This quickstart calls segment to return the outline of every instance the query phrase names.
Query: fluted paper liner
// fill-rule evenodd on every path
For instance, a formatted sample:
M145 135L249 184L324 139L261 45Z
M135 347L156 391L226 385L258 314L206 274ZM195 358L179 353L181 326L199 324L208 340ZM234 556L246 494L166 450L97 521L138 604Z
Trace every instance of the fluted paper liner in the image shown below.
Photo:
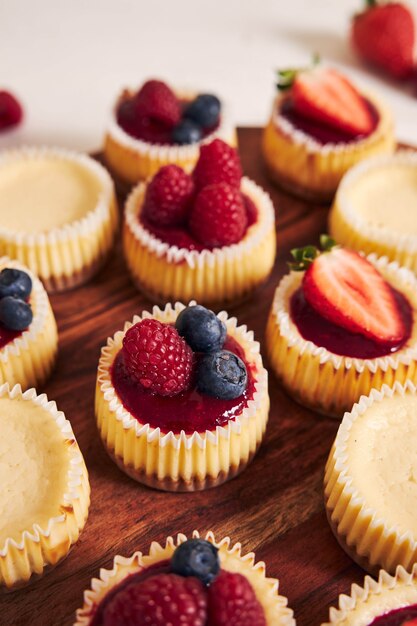
M126 96L131 96L133 92L125 91L118 100L112 112L105 139L105 158L112 171L125 183L134 184L141 180L145 180L156 173L163 166L169 164L176 164L190 173L198 159L201 146L218 138L233 146L237 146L237 138L236 131L229 118L226 106L222 102L221 118L218 128L198 142L187 145L166 145L154 144L133 137L123 130L117 121L116 116L117 107ZM184 99L192 99L196 96L196 92L182 91L177 94Z
M321 144L308 134L297 128L287 119L279 113L279 104L285 96L278 94L274 100L272 113L263 135L263 154L271 177L290 191L312 200L325 201L332 198L341 179L348 169L360 161L376 154L393 152L395 147L394 129L392 115L388 108L372 95L366 94L367 98L375 107L379 115L379 120L375 129L368 137L346 143L329 143Z
M273 370L289 393L302 404L326 415L340 418L363 394L367 395L373 387L379 389L385 384L391 385L396 381L403 383L409 378L417 384L417 327L416 323L417 299L417 280L413 273L384 257L379 258L373 254L366 257L389 283L406 296L413 310L412 334L406 345L396 352L389 355L372 359L361 359L337 355L304 339L299 332L290 315L289 304L292 295L301 285L304 272L291 272L282 279L276 291L269 316L266 333L266 349Z
M255 562L255 553L242 554L241 543L233 544L228 536L217 542L212 531L209 531L203 538L215 545L219 550L219 556L222 569L244 575L250 583L264 611L267 626L295 626L293 612L287 605L287 599L279 594L279 583L278 579L266 578L265 562ZM91 589L84 592L84 606L77 611L75 626L86 626L90 624L99 603L111 589L127 576L140 572L143 568L148 567L158 562L171 558L177 546L186 541L187 537L183 534L178 534L176 539L168 536L164 546L153 541L148 555L144 555L140 552L136 552L129 558L116 556L111 570L100 569L100 578L92 578ZM199 531L193 531L193 538L200 538Z
M331 234L339 243L367 253L374 252L378 254L387 256L390 260L395 261L417 273L417 235L412 233L401 233L381 224L371 224L358 215L347 196L348 190L371 171L402 165L409 168L415 168L417 178L417 153L401 149L396 154L377 157L364 161L348 172L344 177L337 192L333 207L329 216L329 226ZM393 212L396 206L392 206Z
M73 162L84 168L98 180L101 190L96 206L81 219L40 233L25 232L23 224L21 232L10 231L0 227L0 253L19 260L32 270L41 279L48 291L60 291L74 287L87 281L98 270L105 259L113 243L118 223L118 214L113 183L107 171L96 161L85 155L58 148L24 148L6 151L0 157L0 168L16 161L25 161L43 158L63 160Z
M215 305L242 298L266 280L270 273L274 263L276 248L275 217L274 210L270 197L250 179L242 178L241 191L253 200L258 210L257 221L249 227L244 237L239 243L211 250L196 251L172 246L155 237L139 221L138 216L141 210L146 189L146 184L140 184L133 190L126 203L123 233L124 253L128 267L137 286L159 302L165 303L170 300L181 300L185 302L193 298L201 303Z
M162 310L155 306L152 313L144 312L141 317L135 316L131 323L127 322L122 331L118 331L102 350L99 362L96 390L96 415L99 431L105 446L120 468L138 481L160 489L174 491L190 491L214 486L234 476L244 469L259 447L267 424L269 407L267 372L263 366L259 350L259 343L254 341L252 331L248 331L246 326L237 326L237 318L228 318L226 311L219 313L219 318L226 323L228 334L238 342L244 350L247 361L255 365L255 389L253 397L239 415L222 426L199 433L187 434L183 431L177 434L171 432L165 433L145 422L141 423L125 409L111 382L110 368L122 345L123 338L127 330L134 324L145 318L154 318L164 323L174 323L179 313L185 308L183 304L177 303L173 306L169 304Z
M87 470L69 421L65 417L64 413L58 410L54 401L48 401L46 394L38 395L34 388L23 392L19 384L11 388L7 383L0 386L0 397L17 398L33 404L47 411L55 422L62 434L62 444L67 447L70 457L66 488L60 505L61 513L54 517L50 518L46 527L28 523L28 528L22 533L20 541L9 537L0 548L0 585L12 589L28 582L33 575L41 575L45 569L58 563L68 552L70 548L77 540L87 518L88 512L90 491ZM18 498L20 493L13 494Z
M379 570L378 581L366 575L362 588L356 584L352 584L350 596L343 594L339 596L338 608L330 607L329 616L329 622L323 623L322 626L367 626L376 618L388 612L417 603L417 564L409 574L403 567L398 566L393 577L384 570Z
M33 314L33 318L29 327L18 336L0 349L0 385L7 382L11 385L20 384L23 389L42 385L50 374L55 362L58 345L58 339L57 328L53 312L49 302L48 296L40 281L24 266L18 262L5 257L0 257L0 271L5 268L15 268L26 272L32 280L32 291L30 297L30 302Z
M409 571L417 561L417 538L410 532L401 532L399 526L391 526L385 522L379 511L368 505L365 496L356 488L348 468L348 444L352 425L375 403L382 403L385 398L390 398L395 395L416 394L416 386L408 380L404 386L397 382L391 387L384 384L380 390L373 389L368 396L362 396L358 403L354 405L350 413L346 413L340 426L326 465L324 488L326 509L331 527L340 544L350 556L373 575L381 568L393 573L399 564ZM401 452L399 449L398 454L400 459Z

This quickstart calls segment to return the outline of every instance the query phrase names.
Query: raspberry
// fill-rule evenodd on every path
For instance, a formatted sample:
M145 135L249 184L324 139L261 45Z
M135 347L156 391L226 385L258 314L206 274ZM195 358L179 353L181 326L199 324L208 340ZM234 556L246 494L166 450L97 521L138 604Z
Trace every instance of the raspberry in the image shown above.
M196 186L199 189L211 184L225 182L236 188L239 188L242 176L240 160L237 151L226 143L219 139L217 139L201 147L199 159L194 169L193 176Z
M239 242L246 231L248 220L242 196L239 190L223 182L205 187L199 193L190 214L189 226L194 237L204 245L212 247L220 247Z
M152 222L161 226L173 226L181 224L185 221L189 208L194 189L192 178L176 165L171 164L161 168L148 185L143 208L144 216Z
M190 384L193 366L193 352L183 338L181 338L174 327L160 322L154 319L145 319L130 328L126 333L123 340L123 349L124 363L130 375L137 379L142 386L157 394L164 396L173 396L186 389Z
M164 82L156 80L149 80L144 84L135 97L135 102L136 112L139 117L148 118L155 120L169 127L173 127L180 121L181 115L181 109L179 101L174 93Z
M139 583L131 583L117 593L104 608L102 622L104 626L168 626L205 626L207 614L207 599L202 583L196 578L186 578L173 574L159 574L151 577Z
M266 626L266 621L264 611L256 596L254 591L248 580L241 574L222 571L208 589L208 623L212 626Z
M6 91L0 91L0 131L17 125L21 122L23 115L23 111L21 105L13 95Z

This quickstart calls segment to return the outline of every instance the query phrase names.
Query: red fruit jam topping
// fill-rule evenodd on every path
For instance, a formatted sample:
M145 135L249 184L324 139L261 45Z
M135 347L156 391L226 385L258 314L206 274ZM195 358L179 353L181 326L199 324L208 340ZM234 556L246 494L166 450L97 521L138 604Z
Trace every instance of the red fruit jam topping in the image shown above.
M374 619L368 626L417 626L417 604L406 607L404 607L397 609L391 611Z
M112 383L118 396L126 410L141 423L148 423L155 428L159 427L164 432L172 431L178 435L182 430L187 434L191 434L195 431L202 432L206 430L214 430L217 426L225 424L240 414L253 397L255 390L255 368L246 361L244 352L240 345L231 337L227 337L223 349L233 352L239 356L245 363L248 375L248 382L246 390L240 397L230 400L220 399L201 394L193 384L186 390L174 396L157 396L139 383L128 374L122 349L116 356L111 371ZM193 353L198 363L200 354Z
M23 117L23 111L21 106L17 99L10 93L6 91L0 91L0 132L18 125L21 121Z
M339 355L363 359L371 359L391 354L402 348L407 342L411 335L413 319L412 309L406 297L394 288L392 291L406 329L405 339L398 344L376 342L358 333L351 332L329 321L316 312L306 300L301 286L293 295L290 302L290 314L300 333L305 340L313 342L316 346L323 347L332 352Z
M361 134L354 136L340 128L328 126L321 122L308 117L296 110L292 97L287 97L280 104L279 114L290 122L293 126L312 138L322 145L329 144L342 144L355 142L359 141L369 135ZM371 102L363 98L364 103L373 119L373 131L379 122L379 116L378 112Z
M23 331L16 331L8 329L2 324L0 322L0 349L4 347L22 334Z

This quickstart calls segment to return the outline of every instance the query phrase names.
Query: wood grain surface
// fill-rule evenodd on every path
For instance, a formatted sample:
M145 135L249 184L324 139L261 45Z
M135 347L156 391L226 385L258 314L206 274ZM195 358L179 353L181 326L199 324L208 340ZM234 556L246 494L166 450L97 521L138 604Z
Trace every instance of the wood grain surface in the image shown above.
M334 605L340 592L349 592L351 583L363 581L364 572L349 559L338 545L326 521L322 488L324 466L338 426L337 421L319 416L293 402L280 387L274 375L270 373L271 414L264 443L252 464L237 478L212 490L191 494L171 494L154 491L138 484L122 473L108 457L96 430L94 414L94 389L99 352L107 337L123 326L124 322L153 304L133 288L124 263L119 242L106 265L93 281L80 289L50 297L59 327L59 357L53 376L43 389L57 404L71 422L89 471L92 493L89 518L80 539L65 560L41 579L22 590L0 596L0 626L69 626L73 624L75 609L82 605L83 591L102 567L110 567L115 554L129 555L136 550L147 551L152 540L163 542L168 535L184 532L213 530L218 538L228 535L267 564L267 575L280 579L280 592L287 596L299 626L318 626L327 619L329 606ZM262 345L267 317L275 287L285 272L290 248L318 241L319 233L325 232L328 208L309 205L282 193L270 185L264 173L260 151L260 129L245 128L238 131L244 172L271 193L277 216L278 252L273 274L263 288L243 304L228 309L252 330Z

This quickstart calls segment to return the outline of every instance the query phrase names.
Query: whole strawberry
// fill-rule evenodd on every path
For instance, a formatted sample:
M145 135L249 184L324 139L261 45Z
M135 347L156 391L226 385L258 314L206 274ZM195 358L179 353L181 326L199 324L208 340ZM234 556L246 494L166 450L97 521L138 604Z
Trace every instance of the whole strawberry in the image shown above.
M204 187L199 193L190 214L189 228L196 239L201 243L209 247L219 247L231 245L240 241L244 236L248 222L247 215L242 195L238 189L226 183L222 182Z
M206 626L207 602L205 590L201 582L195 578L187 578L172 574L159 574L151 577L137 584L133 583L128 585L117 593L107 604L103 612L102 626L168 626Z
M172 164L163 167L159 170L147 187L143 209L144 216L152 222L160 226L173 226L182 224L186 220L194 190L194 186L192 178L181 168L176 165Z
M0 91L0 131L7 128L10 128L17 125L21 122L23 115L22 107L15 97L10 92L4 91Z
M225 142L219 139L215 139L214 141L201 147L199 159L193 172L193 177L197 188L200 189L208 185L224 182L239 189L242 176L242 171L239 157L237 151Z
M266 621L264 611L256 596L252 587L246 577L238 573L234 573L222 571L208 589L208 624L211 626L266 626Z
M159 395L166 396L173 396L188 388L191 381L193 366L193 353L191 349L174 327L160 322L154 319L144 319L131 327L126 333L123 339L123 354L125 366L130 375L134 378L145 388Z
M366 0L367 8L361 13L354 17L352 27L352 38L353 44L364 60L387 72L397 79L407 78L412 72L415 64L415 54L416 30L414 17L412 11L405 5L400 2L382 2L378 0Z
M138 117L145 118L156 121L168 127L173 127L180 121L181 115L181 109L180 104L176 96L169 86L163 82L158 80L148 80L141 88L134 98L136 114Z

